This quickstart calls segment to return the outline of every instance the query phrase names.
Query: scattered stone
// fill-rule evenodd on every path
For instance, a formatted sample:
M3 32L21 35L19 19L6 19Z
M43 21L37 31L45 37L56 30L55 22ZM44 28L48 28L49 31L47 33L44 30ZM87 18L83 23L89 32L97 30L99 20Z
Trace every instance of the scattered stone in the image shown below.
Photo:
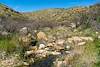
M50 49L48 48L46 48L43 50L50 51Z
M64 50L66 48L64 46L54 45L55 50L57 51Z
M85 43L87 42L82 42L77 44L80 46L87 44Z
M71 47L67 45L66 48L68 50L72 49L71 48Z
M78 59L78 54L72 52L70 53L64 57L64 61L67 63L64 64L68 65L73 64L74 61L77 57Z
M34 53L39 54L41 54L48 51L44 50L40 49L42 50L38 50Z
M40 50L35 51L36 58L37 57L42 57L42 58L47 56L48 52L48 51L42 49Z
M66 61L56 61L55 66L56 67L67 67Z
M65 49L65 45L64 44L65 40L61 39L57 40L56 42L52 42L50 45L57 51L64 50Z
M28 56L34 53L34 51L32 50L30 51L26 51L25 56Z
M68 51L65 51L66 54L70 54L72 52Z
M48 40L51 44L51 42L55 42L56 41L56 37L55 37L51 35L48 36Z
M29 64L30 63L24 62L23 61L23 65L28 66Z
M53 47L53 44L52 43L48 43L47 46L48 47Z
M82 39L88 41L94 41L92 37L79 37Z
M29 49L35 51L37 50L37 46L30 46Z
M39 47L39 49L42 49L46 47L44 44L40 44Z
M68 38L68 42L76 45L84 45L86 41L92 41L93 42L94 41L92 37L81 37L75 36L71 38Z
M56 44L63 45L65 41L66 40L60 39L56 41Z
M79 37L71 37L73 38L68 38L68 42L70 43L75 42L76 43L77 42L81 42L83 40Z
M51 53L51 54L56 55L60 55L62 53L54 51L52 52Z
M74 55L69 54L67 55L63 55L61 59L61 57L58 57L54 62L54 67L73 67L69 65L72 64L73 64L74 58L75 60ZM70 55L70 56L69 57L69 55Z

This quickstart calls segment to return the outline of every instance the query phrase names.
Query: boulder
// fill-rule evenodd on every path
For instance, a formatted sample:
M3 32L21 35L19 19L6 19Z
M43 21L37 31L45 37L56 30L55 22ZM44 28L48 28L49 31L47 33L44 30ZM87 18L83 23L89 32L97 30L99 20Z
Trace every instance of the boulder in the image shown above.
M54 48L56 51L65 50L65 46L55 45L54 44Z
M60 39L56 41L56 44L61 45L63 45L65 41L66 40Z
M54 67L67 67L66 61L56 61L54 65Z
M68 51L65 51L66 54L70 54L72 52Z
M70 43L74 43L72 42L77 43L82 41L83 40L79 37L71 37L73 38L68 38L68 42Z
M64 50L65 48L65 44L64 46L65 40L61 39L57 40L56 41L56 42L51 43L53 44L53 48L58 51L60 50Z
M92 37L79 37L82 39L86 41L94 41Z
M42 49L46 47L44 44L40 44L39 47L39 49Z
M23 62L24 67L25 66L29 66L29 63L25 62Z
M34 51L32 49L31 51L27 51L25 52L25 56L28 56L34 53Z
M57 58L55 62L54 60L54 67L71 67L73 66L69 66L73 64L75 59L77 59L78 55L77 57L77 54L73 53L69 53L68 55L64 55L61 60L61 57Z
M29 33L27 35L23 36L24 35L20 36L19 37L20 46L21 45L24 47L28 47L32 45L33 45L37 44L34 42L36 41L33 36Z
M78 58L79 57L78 54L72 52L70 53L66 56L65 57L64 61L66 62L66 66L67 65L73 64L74 60Z
M22 45L24 47L28 47L29 46L31 42L31 38L27 36L22 37L24 36L20 36L19 39L20 45Z
M94 41L92 37L81 37L75 36L71 38L68 38L68 42L74 44L78 45L82 45L86 44L87 41L92 41L93 42Z
M27 27L22 27L24 28L21 28L19 32L21 36L22 35L27 35L28 33L29 32Z
M52 43L48 43L47 46L48 47L53 47L53 44Z
M37 46L30 46L29 49L30 50L36 51L37 50Z
M48 52L48 51L42 49L35 51L36 58L37 57L42 57L42 58L47 56Z
M81 46L86 44L86 42L82 42L77 44L79 45L77 46Z
M54 51L53 51L51 52L50 53L50 54L55 55L60 55L62 53Z
M38 33L37 34L37 39L39 40L43 40L47 41L48 40L46 34L44 32L40 32Z

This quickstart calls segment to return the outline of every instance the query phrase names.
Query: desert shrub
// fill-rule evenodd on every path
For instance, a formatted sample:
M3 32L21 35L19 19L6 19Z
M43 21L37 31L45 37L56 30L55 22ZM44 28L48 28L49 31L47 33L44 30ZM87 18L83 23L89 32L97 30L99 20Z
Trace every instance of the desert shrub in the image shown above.
M16 40L15 36L11 35L12 36L0 36L0 50L3 51L7 52L8 53L16 51L17 45L17 38Z
M98 55L97 57L97 61L95 65L95 67L100 67L100 39L96 39L95 42L96 47Z
M97 22L100 23L100 16L98 17L97 18Z

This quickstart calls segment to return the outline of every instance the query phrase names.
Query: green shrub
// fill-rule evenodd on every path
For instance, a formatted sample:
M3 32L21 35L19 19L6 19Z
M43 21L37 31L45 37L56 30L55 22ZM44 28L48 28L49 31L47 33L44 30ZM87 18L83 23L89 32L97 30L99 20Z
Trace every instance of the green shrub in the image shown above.
M96 39L95 42L96 47L98 55L97 57L97 61L95 65L95 67L100 67L100 39Z
M100 23L100 16L98 17L97 18L97 22Z
M16 50L17 46L17 41L15 37L13 36L1 36L0 39L0 49L1 51L12 52Z

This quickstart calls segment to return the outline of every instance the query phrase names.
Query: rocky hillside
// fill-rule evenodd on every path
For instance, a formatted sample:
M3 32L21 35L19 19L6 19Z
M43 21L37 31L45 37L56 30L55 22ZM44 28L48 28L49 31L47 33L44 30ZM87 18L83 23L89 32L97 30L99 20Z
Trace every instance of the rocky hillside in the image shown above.
M100 26L99 28L100 22L99 24L100 20L100 12L99 14L100 10L100 5L98 4L88 7L79 7L67 9L59 9L61 8L51 9L44 10L28 13L20 13L2 4L0 4L0 26L1 30L4 30L2 31L6 30L8 32L15 32L19 30L20 28L25 27L29 27L31 29L37 29L45 27L49 27L51 28L59 26L64 26L74 28L82 26L82 27L86 26L84 27L88 26L88 27L90 26L94 28L92 29L100 30Z
M46 24L44 26L52 26L50 27L61 25L61 26L74 27L75 28L85 24L85 26L89 25L90 23L90 26L95 27L95 29L100 30L99 26L97 25L100 25L99 21L100 23L100 4L97 4L92 6L86 7L78 7L66 9L63 8L63 9L58 8L54 9L49 9L33 12L25 14L29 17L30 17L31 20L35 20L37 22L41 22L37 24L42 24L39 26L43 26L43 24Z
M100 67L100 4L93 5L88 7L78 7L67 9L59 9L61 8L50 9L33 12L27 13L21 13L17 12L10 8L4 5L0 4L0 67Z
M27 17L20 13L16 11L15 11L7 6L6 6L2 4L0 4L0 31L12 32L16 32L17 31L21 28L25 26L28 26L30 27L31 23L32 25L31 21L28 20L28 17ZM29 24L30 24L30 25L29 25Z

